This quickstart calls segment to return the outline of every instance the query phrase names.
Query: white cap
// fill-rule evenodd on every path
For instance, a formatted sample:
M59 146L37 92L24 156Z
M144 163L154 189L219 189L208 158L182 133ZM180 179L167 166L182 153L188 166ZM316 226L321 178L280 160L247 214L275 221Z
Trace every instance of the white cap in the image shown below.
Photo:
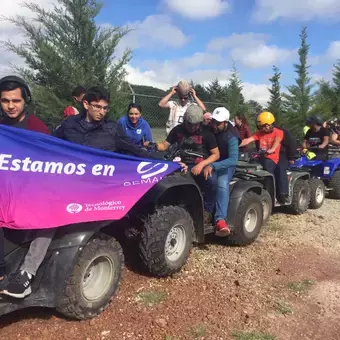
M230 112L224 107L218 107L213 111L212 116L211 118L219 122L224 122L229 121L230 117Z

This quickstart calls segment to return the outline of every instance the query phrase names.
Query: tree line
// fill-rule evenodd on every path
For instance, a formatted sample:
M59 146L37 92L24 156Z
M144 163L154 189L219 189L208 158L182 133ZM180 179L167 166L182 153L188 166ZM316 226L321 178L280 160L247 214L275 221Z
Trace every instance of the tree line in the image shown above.
M126 108L132 97L130 89L131 85L135 93L161 97L168 92L148 86L128 84L125 79L126 75L125 67L132 57L132 51L128 48L118 59L115 55L120 41L130 32L128 28L116 26L98 25L95 21L103 6L96 0L58 0L57 4L49 11L36 4L30 2L22 4L34 14L34 21L22 16L0 17L0 20L10 22L18 27L25 36L24 42L18 45L13 44L11 40L1 42L7 49L23 58L27 67L12 66L31 86L33 94L32 110L39 113L41 117L50 127L54 127L60 123L64 107L71 104L71 93L73 88L78 85L88 86L101 85L109 89L112 99L112 109L109 114L115 119L125 113ZM310 76L308 60L309 50L307 27L303 27L300 33L301 44L298 51L299 61L293 65L296 74L295 83L283 90L281 83L281 73L278 67L274 66L269 88L270 98L267 104L263 106L254 100L245 100L242 93L243 83L234 64L228 83L222 85L218 79L211 80L208 86L191 82L198 95L207 105L208 110L213 110L217 105L209 102L220 103L228 107L232 115L244 112L253 123L255 114L263 110L268 110L274 113L278 124L299 135L307 117L312 114L320 114L326 119L339 115L340 111L340 61L335 62L332 81L322 80L314 84ZM168 113L158 107L158 98L136 96L138 101L142 105L145 116L151 126L159 127L164 126Z

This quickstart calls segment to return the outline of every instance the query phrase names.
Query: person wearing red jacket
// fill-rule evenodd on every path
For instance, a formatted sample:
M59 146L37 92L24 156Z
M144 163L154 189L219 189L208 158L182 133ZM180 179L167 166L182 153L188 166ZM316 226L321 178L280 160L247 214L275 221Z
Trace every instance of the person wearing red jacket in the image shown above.
M38 118L28 112L27 107L31 100L31 94L28 86L23 79L15 76L8 76L0 79L0 96L1 112L4 117L0 120L0 124L33 131L46 134L50 134L48 127ZM36 235L35 239L31 243L30 247L23 263L19 271L12 276L9 281L5 280L4 242L4 236L3 229L0 227L0 291L4 294L19 298L22 298L31 293L31 281L43 260L55 232L55 229L39 230Z

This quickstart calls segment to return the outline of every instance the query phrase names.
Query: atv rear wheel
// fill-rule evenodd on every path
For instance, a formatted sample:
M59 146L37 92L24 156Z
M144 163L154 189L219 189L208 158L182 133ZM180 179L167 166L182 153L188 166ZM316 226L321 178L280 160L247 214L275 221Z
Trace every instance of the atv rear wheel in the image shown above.
M242 196L242 201L236 213L234 227L230 236L228 237L227 242L228 244L235 245L239 246L248 245L255 241L260 232L263 222L263 210L262 197L253 192L247 192Z
M81 251L77 262L57 306L57 310L62 314L73 319L83 320L92 318L98 315L107 308L112 298L118 291L124 259L122 248L116 240L105 236L101 237L99 236L90 240Z
M340 171L338 170L337 172L336 170L329 182L328 186L331 190L330 193L330 197L334 199L340 199Z
M292 203L289 208L295 214L301 214L305 213L308 209L308 208L310 201L310 191L307 180L299 179L297 179L294 186L293 191Z
M193 243L194 226L193 221L189 213L183 208L176 206L166 206L159 209L146 220L141 235L140 246L139 244L141 259L144 265L151 274L160 277L168 276L180 270L187 260Z
M325 198L326 193L326 189L324 184L322 180L318 179L311 179L310 181L309 179L310 197L311 195L309 206L310 209L318 209L323 205Z
M261 199L262 204L263 208L263 225L267 224L267 223L269 220L272 212L273 204L272 198L267 190L262 190Z

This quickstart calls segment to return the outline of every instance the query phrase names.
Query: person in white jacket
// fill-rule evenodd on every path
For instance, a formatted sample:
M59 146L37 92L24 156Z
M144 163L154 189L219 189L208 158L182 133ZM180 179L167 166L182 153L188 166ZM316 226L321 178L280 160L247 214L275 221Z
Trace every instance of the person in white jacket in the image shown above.
M168 135L172 129L183 122L183 118L184 114L189 106L193 104L198 105L205 113L206 109L204 104L197 96L195 89L193 89L187 81L183 80L173 87L169 94L162 98L158 105L162 108L169 108L170 112L168 120L166 124L166 135ZM177 93L179 101L177 102L170 99Z

